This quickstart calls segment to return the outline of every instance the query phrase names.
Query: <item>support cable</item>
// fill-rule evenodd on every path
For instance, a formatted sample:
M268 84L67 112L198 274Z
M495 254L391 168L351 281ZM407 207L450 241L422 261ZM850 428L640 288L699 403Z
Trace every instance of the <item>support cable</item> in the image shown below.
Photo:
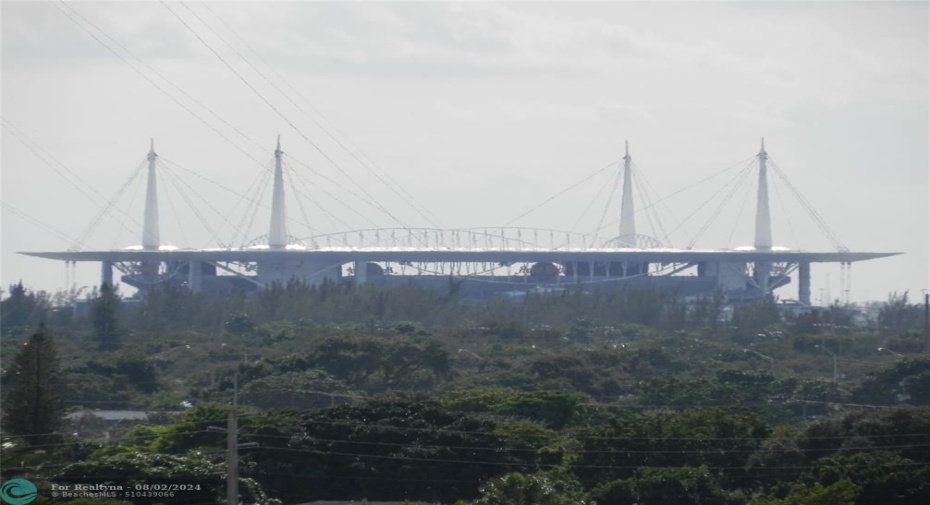
M743 171L737 173L735 177L722 186L705 200L678 225L668 232L668 235L672 234L683 228L685 224L689 222L692 218L696 217L701 210L707 205L719 194L725 191L729 186L743 177L750 171L750 167L748 165L743 167ZM663 236L661 241L664 242L668 240L668 236L667 236Z
M138 181L134 186L133 190L130 191L130 197L127 208L132 209L138 195L144 186L145 185L142 181L141 176ZM117 231L114 235L113 241L110 248L115 249L117 248L117 244L125 228L126 219L123 219L119 221L119 226Z
M194 203L189 195L184 190L183 185L186 185L182 178L169 169L164 172L170 176L168 179L175 189L210 235L213 242L223 247L225 247L216 230L203 215ZM219 212L214 208L208 202L208 206L216 212ZM185 243L187 241L186 235L184 236ZM183 227L180 231L184 234Z
M182 170L207 182L239 198L233 208L239 208L245 203L251 207L253 205L268 210L270 206L261 201L258 194L255 190L256 186L265 177L269 176L270 165L266 163L262 171L258 172L255 178L248 186L244 193L232 189L198 173L197 172L178 163L159 156L159 160L167 163L178 169ZM192 187L181 178L179 180L193 192L215 212L222 217L224 223L232 227L235 233L236 227L232 221L230 220L232 216L221 212L211 205L207 199L203 197ZM300 222L288 216L287 220L292 223L301 224ZM244 224L245 217L239 225ZM233 240L230 245L237 241Z
M588 204L579 216L566 235L566 241L553 248L558 250L571 244L571 236L586 216L590 210L600 197L603 192L609 185L601 185L594 197L590 200ZM585 247L584 237L582 237L582 247Z
M667 204L662 200L654 200L653 197L658 198L658 194L654 189L645 175L638 167L634 161L632 164L634 170L633 174L636 179L637 187L642 187L647 201L646 210L653 212L657 224L658 224L660 234L655 237L662 236L667 238L663 241L667 244L672 244L662 223L661 217L658 211L657 204L661 203L672 219L676 224L680 224L680 222L671 211Z
M304 225L311 235L314 235L318 233L310 224L309 218L304 206L301 198L298 198L299 194L295 185L294 184L294 177L291 175L289 170L284 170L286 177L284 177L289 185L293 193L299 209L304 220ZM283 166L283 159L282 164Z
M682 188L662 198L648 206L645 206L634 210L633 215L646 210L686 191L702 184L737 167L742 167L741 172L747 168L746 163L750 162L756 158L755 154L754 156L747 158L736 163L698 181ZM619 223L619 218L607 223L600 228L590 232L593 234L600 232L603 227L611 226ZM673 233L683 225L687 219L677 227L668 233ZM662 242L666 241L668 237L663 237ZM693 217L693 213L688 217Z
M174 179L177 190L195 215L201 222L204 227L211 235L215 243L221 247L226 248L227 246L219 237L219 230L214 228L194 204L191 198L184 189L185 187L210 209L222 219L224 225L232 226L229 220L230 216L217 210L210 202L200 194L178 174L168 167L160 163L161 169L169 173ZM159 162L163 160L159 156Z
M532 208L505 223L502 227L507 227L529 214L535 211L584 183L617 164L621 160L615 160L575 183L543 201Z
M795 248L799 250L801 249L800 242L797 237L792 221L788 212L788 208L785 204L782 198L781 193L778 187L778 184L771 184L770 187L772 187L782 213L786 218L786 220Z
M746 204L749 199L749 197L752 192L750 187L750 190L745 192L737 212L729 235L725 244L725 248L729 249L730 247L741 217L743 216L743 212Z
M252 196L248 198L249 204L245 209L241 220L234 230L231 245L239 242L241 234L241 242L240 246L244 246L246 238L251 229L258 208L261 195L269 183L273 172L268 163L262 172L262 176L257 182L253 189ZM246 221L248 221L248 225L246 227Z
M360 201L371 206L375 209L384 212L384 207L378 202L370 198L368 199L364 198L354 191L315 169L311 165L300 160L288 155L288 159L299 165L304 167L313 174L343 190ZM352 210L358 212L355 208L330 195L334 200ZM315 185L322 191L326 191L321 185ZM402 223L402 228L411 228ZM313 185L312 180L309 184ZM294 173L300 173L295 170Z
M849 250L839 239L826 223L819 213L815 210L813 206L801 192L791 183L786 174L769 158L769 163L774 169L776 174L782 179L798 201L822 231L828 238L836 249L841 252L849 252Z
M131 174L129 178L121 185L103 208L95 216L86 228L80 233L78 237L68 250L72 252L79 250L85 240L95 231L102 221L104 217L114 205L123 195L126 190L136 178L140 176L143 168L147 164L147 160L143 160Z
M351 228L349 225L327 210L312 197L311 185L301 178L292 173L291 181L295 179L300 183L303 193L307 198L326 218L329 221L330 229L335 229L334 220L339 222L346 230ZM296 189L294 189L296 195L302 194ZM294 169L288 165L284 165L292 170ZM298 199L298 203L300 204L300 199Z
M180 218L180 214L177 209L171 197L171 191L165 193L165 197L168 202L171 212L174 215L183 243L192 245L188 239ZM177 183L174 179L173 175L169 175L168 171L164 171L160 173L163 175L162 180L167 181L183 198L183 194ZM215 240L215 234L213 234L214 238Z
M357 215L370 224L375 228L378 228L378 224L373 221L365 214L355 207L344 202L321 186L316 187L325 195L331 198L336 203L340 204L353 213ZM292 172L298 177L302 176L299 171ZM403 226L402 229L412 229L406 226ZM290 156L291 161L295 159Z
M598 222L598 228L600 228L613 202L622 177L623 176L622 171L618 170L613 179L613 184L610 185L611 189ZM595 197L585 210L585 214L594 202L599 197L605 186L602 186ZM593 247L595 244L596 236L592 235L591 242L588 247ZM577 226L573 226L569 233L573 232ZM584 215L584 214L578 219L580 220Z
M712 224L740 186L749 178L749 176L753 171L749 169L742 173L742 175L725 196L707 221L692 239L689 243L686 249L692 249L695 244Z
M660 236L656 225L654 222L654 208L650 208L645 214L647 223L651 232L651 236L656 237ZM648 199L644 195L641 185L636 177L635 170L634 173L634 180L637 182L633 182L634 189L639 199L640 200L647 204L647 208L650 207ZM635 246L635 237L633 246Z

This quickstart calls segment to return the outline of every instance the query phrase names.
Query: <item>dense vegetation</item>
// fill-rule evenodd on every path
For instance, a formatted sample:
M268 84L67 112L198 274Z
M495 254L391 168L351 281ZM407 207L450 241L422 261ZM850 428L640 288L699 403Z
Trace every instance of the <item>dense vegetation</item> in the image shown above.
M72 409L139 409L151 412L146 422L111 424L92 416L70 416L61 430L54 423L42 433L4 422L3 479L21 476L40 482L144 482L162 479L194 479L205 484L204 494L166 503L223 502L225 436L205 429L224 426L235 396L239 413L240 441L260 444L241 453L241 490L245 503L297 503L321 499L407 500L493 504L817 504L928 503L930 489L930 357L923 354L922 307L894 295L869 318L856 307L839 305L797 316L784 313L775 301L727 309L721 296L686 303L674 294L634 290L585 294L576 290L508 299L469 301L453 282L441 293L411 285L398 288L284 285L249 297L239 293L213 298L173 288L158 289L142 300L119 300L118 291L104 285L84 302L67 293L50 296L13 285L1 305L4 415L21 416L24 378L38 344L22 345L38 334L57 364L49 380L34 377Z

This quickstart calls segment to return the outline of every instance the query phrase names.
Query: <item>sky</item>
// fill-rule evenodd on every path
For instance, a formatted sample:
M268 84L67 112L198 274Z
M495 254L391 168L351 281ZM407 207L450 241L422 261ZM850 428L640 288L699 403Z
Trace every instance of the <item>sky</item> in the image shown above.
M17 255L21 251L121 249L141 242L143 178L137 176L153 137L158 155L162 242L187 248L239 244L267 233L268 205L253 209L249 199L270 200L270 189L262 184L279 134L287 162L289 233L299 238L362 228L524 226L616 235L620 190L613 190L627 139L641 188L636 191L638 214L637 231L676 247L724 248L752 244L755 182L752 173L740 185L738 176L765 140L768 156L845 246L854 251L904 252L901 256L853 264L849 286L842 285L839 265L813 266L813 298L841 298L845 286L852 301L885 300L890 292L918 294L930 285L930 167L929 5L925 2L183 2L55 2L0 2L2 36L0 110L2 117L2 286L21 280L30 288L50 291L99 283L99 266L81 263L71 272L61 263ZM836 248L772 168L770 178L775 244L825 252ZM793 286L778 293L795 298Z

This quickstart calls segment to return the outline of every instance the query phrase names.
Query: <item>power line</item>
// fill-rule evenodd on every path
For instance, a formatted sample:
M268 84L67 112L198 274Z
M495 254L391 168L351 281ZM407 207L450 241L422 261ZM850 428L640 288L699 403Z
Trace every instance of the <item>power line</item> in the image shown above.
M325 133L342 149L379 180L383 184L390 189L404 201L410 205L412 209L423 217L435 227L439 227L426 212L425 214L421 209L425 209L400 185L393 181L393 186L383 179L378 172L370 167L352 151L347 148L337 137L329 132L323 125L318 122L284 91L280 88L259 69L254 65L231 44L218 33L183 1L180 4L192 14L195 18L228 47L244 62L313 123ZM258 53L214 12L205 4L201 4L210 12L254 54L262 59ZM394 187L400 187L400 192ZM279 76L280 80L285 80ZM384 173L390 178L389 174Z
M162 0L159 0L162 5L218 59L245 85L297 133L334 167L338 170L348 179L352 179L346 171L328 155L256 88L204 39L182 18ZM375 199L364 187L360 186L361 191L378 206L380 210L403 227L409 228L409 226L395 216Z
M256 450L265 450L337 456L359 457L364 458L445 463L466 464L515 467L514 466L545 468L557 468L562 464L548 464L537 462L527 462L529 463L473 460L468 460L453 458L428 458L398 455L386 455L366 454L279 447L259 446ZM814 468L813 464L802 466L773 466L749 468L745 466L708 466L707 468L713 470L776 471L790 469L805 469ZM571 468L584 469L636 469L643 468L643 465L600 465L572 464ZM910 463L890 463L885 466L930 466L930 463L912 462ZM647 466L651 468L679 468L679 466ZM865 467L870 467L874 464L855 465ZM710 450L706 452L720 452ZM622 454L623 450L617 453Z
M221 131L209 123L198 114L185 104L172 95L145 73L140 70L124 57L79 22L70 14L53 2L52 5L67 18L110 52L126 64L134 71L167 97L225 140L235 148L254 161L258 166L263 164L250 153L244 150L240 144L234 141ZM69 5L62 0L58 0L58 2L80 18L86 23L112 40L104 31L96 26ZM154 74L158 75L164 80L168 80L153 70ZM205 105L197 103L206 109Z
M36 219L27 213L20 210L8 202L4 201L2 204L3 208L32 224L39 227L52 234L61 240L68 244L72 243L74 239L52 227Z
M18 140L47 166L63 178L89 200L99 208L100 206L99 200L104 200L107 198L95 188L84 181L70 169L46 151L37 143L29 138L22 130L16 127L6 118L2 118L4 128ZM142 226L136 220L124 213L140 231ZM57 167L47 160L50 160L55 163ZM92 192L95 196L88 194Z

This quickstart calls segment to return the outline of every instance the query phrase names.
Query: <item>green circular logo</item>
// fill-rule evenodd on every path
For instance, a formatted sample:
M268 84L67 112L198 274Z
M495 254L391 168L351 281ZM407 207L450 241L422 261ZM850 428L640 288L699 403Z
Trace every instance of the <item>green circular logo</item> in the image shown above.
M0 498L11 505L24 505L34 501L37 495L37 489L34 483L28 480L22 479L11 479L0 485Z

